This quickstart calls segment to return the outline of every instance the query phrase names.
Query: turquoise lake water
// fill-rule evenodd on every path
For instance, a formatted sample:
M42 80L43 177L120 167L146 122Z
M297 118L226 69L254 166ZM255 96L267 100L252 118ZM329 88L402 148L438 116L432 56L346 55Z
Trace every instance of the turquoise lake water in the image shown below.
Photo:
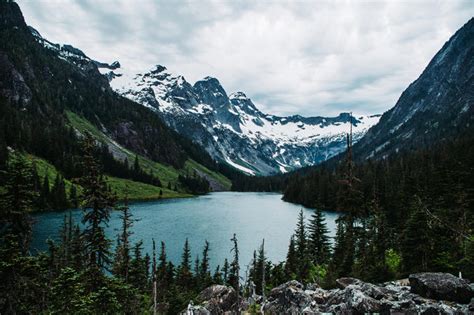
M189 239L194 261L196 255L201 255L205 240L210 241L210 257L212 266L222 265L225 257L229 259L233 256L230 251L232 244L230 240L234 232L237 235L241 257L240 262L243 267L250 262L254 250L258 248L264 238L267 257L274 262L284 261L286 256L290 237L293 233L295 228L299 210L303 208L306 219L312 214L313 210L282 201L281 194L265 193L218 192L193 198L179 199L134 203L130 205L131 211L136 221L132 229L134 241L143 240L145 251L151 254L152 238L157 242L157 249L160 241L165 241L168 259L179 264L185 238ZM58 239L58 232L68 211L63 212L47 212L34 215L33 241L32 248L33 252L46 249L45 239ZM113 245L120 228L119 212L113 212L107 232L108 236L114 240ZM334 237L336 213L326 212L326 220L329 229ZM75 222L80 222L82 215L82 210L71 210Z

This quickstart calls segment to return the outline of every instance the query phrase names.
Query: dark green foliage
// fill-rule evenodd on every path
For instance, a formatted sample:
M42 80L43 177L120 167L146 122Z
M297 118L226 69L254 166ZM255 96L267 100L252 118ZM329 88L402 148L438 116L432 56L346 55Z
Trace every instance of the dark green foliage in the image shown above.
M103 270L108 267L111 261L110 256L110 241L106 237L104 229L108 223L110 216L110 212L115 206L115 201L114 196L110 193L102 174L99 166L93 155L93 151L95 147L95 140L87 133L83 143L84 156L83 154L83 169L84 173L80 181L83 191L83 195L81 204L84 211L83 222L86 226L83 233L88 257L88 264L89 268L99 271Z
M32 223L28 213L32 211L34 201L37 197L34 187L33 176L33 169L31 164L21 156L17 155L12 155L6 166L6 170L0 174L3 188L0 192L0 236L5 235L9 235L9 240L17 243L22 253L27 253L31 235Z
M328 234L329 232L325 220L324 215L318 207L314 212L309 222L308 229L308 249L311 260L314 265L321 265L329 263L330 253L330 243Z
M298 271L298 259L295 247L294 236L292 236L290 240L285 266L285 271L286 275L289 279L293 279L296 278L296 275Z
M192 176L187 175L185 176L180 175L178 179L181 185L191 193L194 194L204 194L209 192L210 190L210 186L208 181L204 178L197 176L195 172Z

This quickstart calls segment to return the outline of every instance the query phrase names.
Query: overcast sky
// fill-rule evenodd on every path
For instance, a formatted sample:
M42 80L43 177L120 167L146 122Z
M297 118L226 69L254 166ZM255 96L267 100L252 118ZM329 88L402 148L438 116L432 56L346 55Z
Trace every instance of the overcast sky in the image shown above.
M142 72L157 64L165 65L171 72L182 75L192 83L206 76L217 77L227 92L243 91L264 111L271 114L335 115L344 110L362 114L382 113L392 107L403 90L418 77L429 61L455 31L474 15L474 0L418 1L290 1L177 1L129 0L125 1L75 0L18 0L26 21L52 42L67 43L83 50L90 57L104 62L120 61L125 71L131 73Z

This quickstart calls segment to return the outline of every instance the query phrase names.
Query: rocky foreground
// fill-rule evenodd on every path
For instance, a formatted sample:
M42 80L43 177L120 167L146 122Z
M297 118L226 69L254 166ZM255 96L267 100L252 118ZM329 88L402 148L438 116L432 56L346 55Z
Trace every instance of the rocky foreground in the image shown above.
M344 314L360 314L369 313L392 314L474 314L474 284L470 284L468 280L458 278L450 274L440 273L420 273L411 275L408 279L385 283L378 285L367 283L354 278L342 278L337 280L339 288L328 290L322 289L318 284L308 284L306 287L296 281L287 282L273 289L263 302L261 296L241 299L240 308L241 312L247 312L251 304L259 303L264 314L319 314L323 313ZM235 313L236 293L233 288L220 285L214 285L203 290L197 298L199 305L190 304L183 314L230 314Z

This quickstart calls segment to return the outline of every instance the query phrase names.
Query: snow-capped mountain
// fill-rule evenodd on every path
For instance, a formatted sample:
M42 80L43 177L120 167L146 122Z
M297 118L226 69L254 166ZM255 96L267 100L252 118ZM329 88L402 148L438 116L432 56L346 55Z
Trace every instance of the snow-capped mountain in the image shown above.
M343 113L336 117L305 117L299 116L279 117L261 112L243 92L236 92L228 95L216 78L207 77L191 85L183 76L171 74L164 66L158 65L151 71L131 77L123 76L114 78L111 82L111 86L122 95L152 109L163 118L166 123L180 133L192 139L204 147L214 158L223 161L248 174L266 175L281 172L286 172L293 169L319 163L335 155L345 148L345 134L349 131L352 120L355 141L361 138L371 126L378 122L379 116L360 116Z
M361 138L371 126L378 122L380 115L360 116L343 113L336 117L303 117L298 115L286 117L281 117L262 113L242 91L228 95L216 78L207 77L191 85L183 76L171 74L164 66L158 65L151 71L131 77L120 73L120 63L116 61L110 64L94 60L85 55L81 50L70 45L62 45L50 42L33 28L28 27L36 41L52 51L60 58L75 65L91 75L102 75L105 87L109 81L111 87L124 96L153 110L171 127L179 133L186 136L205 148L212 157L251 175L267 175L287 171L306 166L317 164L341 152L345 147L345 135L349 130L352 121L355 142Z

